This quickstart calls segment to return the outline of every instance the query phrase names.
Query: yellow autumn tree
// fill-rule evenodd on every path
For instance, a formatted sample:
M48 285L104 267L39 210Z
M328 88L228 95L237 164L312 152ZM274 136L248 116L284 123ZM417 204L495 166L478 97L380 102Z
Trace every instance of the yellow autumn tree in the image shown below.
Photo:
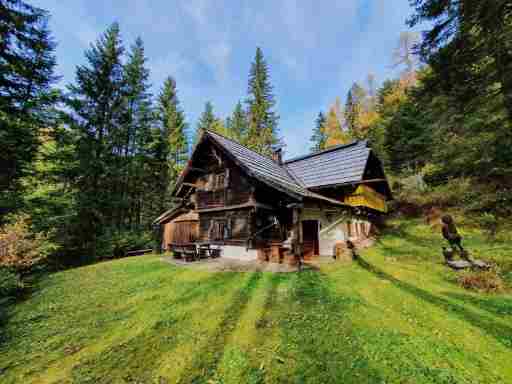
M345 144L349 143L351 140L350 136L343 130L341 122L341 118L342 114L339 101L330 107L326 120L324 128L324 131L327 137L325 147L328 148L336 145Z

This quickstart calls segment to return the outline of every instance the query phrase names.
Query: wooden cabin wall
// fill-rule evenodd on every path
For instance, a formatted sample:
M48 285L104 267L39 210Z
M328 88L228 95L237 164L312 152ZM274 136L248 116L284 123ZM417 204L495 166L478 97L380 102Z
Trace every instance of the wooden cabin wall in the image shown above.
M198 238L202 241L207 241L223 243L229 245L246 245L248 240L260 229L272 223L271 216L278 216L280 226L270 228L252 241L253 247L266 246L271 242L283 241L286 237L286 231L290 225L291 219L291 212L283 208L281 214L279 210L266 209L261 207L254 211L253 207L240 207L245 204L262 205L268 208L283 206L292 201L288 196L250 177L229 158L220 151L211 146L204 149L202 157L195 164L195 173L190 174L185 181L190 185L195 185L196 189L190 199L194 203L199 215L199 221Z
M185 244L193 242L197 240L199 236L199 221L187 221L177 222L171 221L164 224L162 249L168 249L170 243L181 244Z
M245 210L229 211L205 213L200 213L199 236L200 241L210 241L236 245L245 245L251 234L251 222L252 218L250 210L246 209Z
M243 172L221 153L216 153L215 155L209 156L201 166L206 172L191 182L197 186L194 199L199 210L239 205L249 203L253 188L250 182Z
M169 244L173 242L173 237L174 223L172 222L168 222L163 225L162 245L162 249L166 249L165 250L169 249Z

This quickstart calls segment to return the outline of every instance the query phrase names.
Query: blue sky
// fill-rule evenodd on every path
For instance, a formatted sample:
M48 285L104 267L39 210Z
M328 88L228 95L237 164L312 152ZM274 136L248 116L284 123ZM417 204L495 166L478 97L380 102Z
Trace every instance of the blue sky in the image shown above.
M343 100L353 81L365 82L368 74L373 72L378 82L397 74L391 66L391 54L397 43L400 32L407 30L405 21L411 12L407 0L342 0L336 1L250 0L174 0L37 0L32 3L48 10L52 16L50 26L57 41L58 72L62 77L61 86L73 81L76 65L84 63L84 50L114 21L119 22L124 42L128 47L138 35L144 40L153 89L156 94L164 79L170 74L176 79L180 99L191 130L195 129L197 119L208 99L213 102L216 114L224 118L231 112L237 101L246 97L248 72L257 46L261 47L270 67L270 74L276 97L280 132L287 145L286 157L296 156L307 152L312 128L318 112L327 109L339 95Z

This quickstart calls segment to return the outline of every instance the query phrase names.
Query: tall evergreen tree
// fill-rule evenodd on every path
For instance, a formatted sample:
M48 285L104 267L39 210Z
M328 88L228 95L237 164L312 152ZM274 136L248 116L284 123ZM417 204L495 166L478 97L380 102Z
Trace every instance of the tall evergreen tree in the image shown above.
M432 25L431 29L424 33L423 40L419 46L419 52L424 60L432 64L439 74L446 76L461 74L464 81L466 97L474 100L480 96L488 96L495 97L496 93L495 84L500 84L499 91L503 98L509 121L512 121L512 1L506 0L412 0L411 4L415 9L415 14L409 19L409 25L414 26L424 21L428 21ZM458 83L447 78L443 79L447 86Z
M461 135L459 128L464 123L467 130L466 134L474 140L477 136L491 143L483 148L491 154L481 164L488 164L482 175L489 174L504 180L511 180L512 170L512 136L509 132L512 128L512 2L508 0L414 0L410 3L415 9L415 14L409 20L410 27L422 22L428 22L431 27L423 35L423 39L418 50L423 60L429 64L433 72L424 79L425 87L421 90L426 100L442 95L449 100L451 112L448 116L452 121L455 116L460 117L447 131L443 140L450 135ZM512 184L500 182L499 189L508 190L502 194L509 196L508 201L512 201ZM482 115L484 109L493 105L494 112L490 116ZM506 117L501 118L502 107ZM475 145L470 145L471 151L475 151ZM474 117L468 122L468 116Z
M263 154L269 155L272 150L272 146L278 142L277 132L278 116L274 110L275 102L269 74L268 66L263 56L262 50L258 47L256 51L255 59L251 66L248 85L248 97L246 101L247 105L249 122L247 142L248 147Z
M68 102L72 117L71 128L76 131L79 138L78 147L78 156L80 176L78 186L78 199L80 223L86 248L94 249L97 236L108 215L112 213L111 203L112 199L111 192L107 186L111 185L111 173L118 175L118 164L112 160L115 155L119 155L120 138L125 137L120 130L125 111L124 84L122 57L124 50L120 36L118 24L113 24L107 30L85 53L87 64L77 67L75 84L69 86L70 96Z
M157 200L159 211L163 211L170 203L169 198L170 193L174 187L176 181L187 160L188 156L187 126L184 113L180 105L177 93L176 82L172 77L168 77L165 81L158 98L157 113L158 125L155 129L154 133L155 137L155 153L156 170L155 179L157 184L156 189L161 194Z
M124 66L123 79L124 88L123 93L123 104L124 109L123 118L118 130L121 141L121 151L114 149L114 161L119 165L119 172L122 176L122 181L118 185L114 184L111 189L114 196L120 189L122 198L114 205L113 215L119 227L139 225L144 221L143 215L147 215L146 210L151 204L151 192L153 188L151 172L148 172L148 164L151 154L153 114L152 110L149 79L149 71L146 66L146 59L142 40L138 37L128 53L127 62ZM124 166L124 172L120 171Z
M196 133L196 141L202 131L207 130L212 130L215 122L216 118L213 112L213 104L209 101L205 103L205 108L200 116L197 124Z
M245 144L247 136L248 126L247 114L246 114L240 101L236 105L231 117L228 117L226 121L226 128L228 136L241 143Z
M187 124L184 113L181 107L177 94L176 82L172 77L168 77L164 84L158 99L158 113L160 124L169 144L169 159L174 166L181 167L185 164L188 157Z
M56 80L54 73L56 62L54 53L55 45L48 28L48 12L32 6L23 1L1 0L0 5L0 140L2 147L0 154L0 211L14 209L19 201L20 178L26 175L37 151L39 131L42 127L50 125L49 107L56 101L56 95L51 86Z
M327 139L327 135L325 129L326 119L323 112L319 112L319 113L315 122L315 128L313 129L313 133L310 140L312 142L312 146L310 148L310 152L316 152L325 149Z

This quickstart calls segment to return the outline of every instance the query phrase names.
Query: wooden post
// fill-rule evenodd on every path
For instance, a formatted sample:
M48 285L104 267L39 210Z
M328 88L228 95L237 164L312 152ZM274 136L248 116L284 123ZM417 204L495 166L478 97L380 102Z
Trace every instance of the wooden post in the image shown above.
M293 252L295 256L300 257L301 255L302 235L302 231L300 219L300 208L293 208L292 215L292 246Z

